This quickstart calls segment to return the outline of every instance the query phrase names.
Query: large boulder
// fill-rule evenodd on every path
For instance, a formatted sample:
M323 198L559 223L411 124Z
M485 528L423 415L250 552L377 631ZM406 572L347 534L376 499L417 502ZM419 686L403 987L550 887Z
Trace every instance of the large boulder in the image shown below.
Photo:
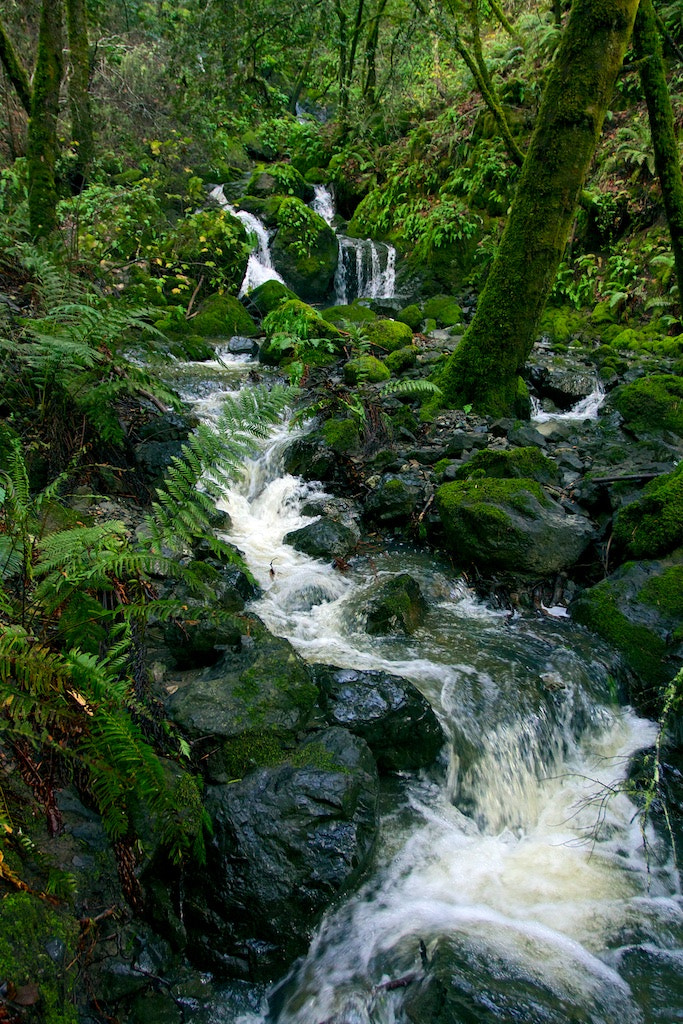
M216 744L254 730L270 730L278 733L295 734L304 728L312 715L318 694L306 665L288 641L271 634L254 618L250 624L250 635L242 637L239 649L226 652L217 663L198 672L185 673L168 682L171 688L177 687L166 700L167 715L192 739L211 737Z
M683 377L664 374L656 374L641 378L633 383L621 386L614 391L611 397L612 404L619 410L629 428L638 436L648 437L668 430L683 438Z
M280 764L255 770L238 782L207 788L205 806L213 824L213 839L208 849L206 869L188 877L184 911L189 940L188 951L205 966L232 975L270 973L304 951L312 929L327 906L357 881L369 862L378 830L378 781L376 765L365 741L340 728L331 728L312 736Z
M399 771L420 769L433 763L444 742L442 729L429 703L410 681L382 671L362 671L315 664L312 669L314 679L320 690L326 720L330 725L343 727L364 739L372 750L380 771Z
M230 337L237 335L248 337L254 336L257 332L255 323L239 299L226 294L215 294L208 297L202 302L196 315L191 321L192 330L198 335L205 338Z
M280 205L277 216L278 228L272 244L273 266L303 300L319 302L324 300L331 290L338 261L338 242L335 234L322 218L293 195L284 199Z
M594 537L594 531L589 521L580 515L570 515L533 480L523 479L477 479L443 484L436 492L436 501L443 529L447 549L461 566L476 565L488 571L500 571L513 574L546 576L563 570L574 564Z
M368 496L364 508L367 517L381 524L390 524L408 520L424 501L425 495L424 482L414 473L387 473L382 476Z
M620 510L615 520L614 533L616 547L632 557L641 558L651 558L664 555L683 545L683 463L672 472L659 477L646 486L641 496Z
M572 618L591 629L618 649L626 665L635 676L630 699L652 715L659 714L658 699L660 687L671 679L683 664L683 552L679 551L675 556L657 561L627 563L607 578L582 593L571 607Z
M289 544L297 550L312 557L324 559L344 558L350 554L356 547L360 538L360 532L354 523L346 524L334 519L322 516L318 521L287 533L284 538L284 543Z

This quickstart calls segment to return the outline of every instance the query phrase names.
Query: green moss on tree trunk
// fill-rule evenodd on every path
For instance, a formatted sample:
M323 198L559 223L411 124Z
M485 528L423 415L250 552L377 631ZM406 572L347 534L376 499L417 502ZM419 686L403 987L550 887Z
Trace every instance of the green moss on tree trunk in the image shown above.
M533 345L534 337L566 243L583 183L595 149L614 84L632 31L638 0L575 0L548 82L503 238L470 328L437 380L449 405L473 402L478 411L501 414L513 411L517 394L517 376Z
M33 237L42 237L50 234L56 226L57 192L55 178L55 168L57 153L57 121L59 109L59 91L63 72L62 51L63 43L62 36L63 14L61 0L43 0L40 23L37 60L35 69L28 136L29 202L30 227Z
M26 112L30 115L31 95L31 90L28 76L1 21L0 24L0 59L6 74L16 91L20 101Z
M87 178L94 154L93 131L89 92L89 53L87 29L87 16L85 0L66 0L66 4L70 61L69 90L69 102L71 114L73 143L77 146L77 159L72 178L72 185L76 191L80 191Z
M674 118L668 89L655 11L651 0L640 0L634 31L634 50L639 63L640 78L646 100L654 152L655 168L660 182L663 200L669 228L679 290L679 303L683 301L683 178L680 167Z

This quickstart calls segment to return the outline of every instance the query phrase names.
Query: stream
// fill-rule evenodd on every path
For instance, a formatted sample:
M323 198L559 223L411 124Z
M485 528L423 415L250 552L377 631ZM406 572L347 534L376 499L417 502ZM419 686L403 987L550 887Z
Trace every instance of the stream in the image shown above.
M283 544L283 535L312 521L301 509L322 487L282 473L282 455L293 434L282 423L222 502L233 523L228 539L241 550L264 593L251 607L275 634L288 638L306 660L351 668L382 669L410 679L431 702L446 734L442 759L432 772L394 777L384 785L381 834L372 871L361 888L325 914L306 954L255 1010L227 1003L210 1018L218 1024L450 1024L477 1022L536 1024L672 1024L683 1019L683 903L668 843L648 830L646 855L637 812L624 790L631 755L654 742L655 725L614 702L609 652L566 617L514 615L489 608L450 569L427 552L399 544L387 550L367 544L344 574ZM426 625L411 637L370 637L362 628L364 606L379 584L397 572L411 572L431 605ZM240 387L253 363L223 360L214 366L212 382L206 380L207 366L178 368L174 385L209 419L225 394ZM424 960L445 971L447 1002L414 1004L412 984L393 987L392 981L421 971Z

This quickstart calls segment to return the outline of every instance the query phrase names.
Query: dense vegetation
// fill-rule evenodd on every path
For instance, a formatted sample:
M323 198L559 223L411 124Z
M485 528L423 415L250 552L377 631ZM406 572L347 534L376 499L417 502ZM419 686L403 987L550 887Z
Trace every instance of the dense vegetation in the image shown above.
M142 473L133 451L157 415L180 414L180 400L153 375L154 357L207 358L217 316L223 333L248 335L257 329L237 297L252 243L240 220L207 199L210 185L237 197L247 181L250 202L309 276L324 259L320 220L307 207L313 183L331 183L349 235L387 240L399 249L405 286L415 298L391 330L320 316L285 289L258 311L273 364L287 357L294 383L348 347L345 393L326 397L327 431L341 452L378 413L372 385L415 363L411 326L458 323L459 301L487 291L461 348L425 381L383 386L425 399L425 417L445 405L524 415L529 403L518 374L539 331L566 347L589 326L599 340L594 361L607 374L626 351L645 353L679 376L683 365L683 186L680 173L683 114L683 3L641 3L630 48L636 1L621 4L621 37L610 69L591 54L588 81L575 55L590 34L601 51L610 47L594 30L607 1L569 5L481 0L326 0L235 3L0 0L0 621L0 759L24 780L2 791L0 878L9 890L69 899L69 876L50 867L23 835L29 829L28 792L55 834L60 826L54 790L68 779L104 820L130 902L140 899L134 869L143 818L153 821L154 841L177 866L201 859L207 823L197 771L185 741L168 725L152 695L144 655L147 631L158 623L191 621L222 565L239 557L213 536L213 496L289 393L281 388L227 408L220 431L183 429L184 449L157 478ZM582 104L584 90L603 106L581 138L561 98ZM681 679L664 688L657 708L672 716L681 700ZM132 529L117 513L135 497L141 517ZM192 600L167 594L161 580L178 577ZM560 182L580 146L583 160L565 186Z

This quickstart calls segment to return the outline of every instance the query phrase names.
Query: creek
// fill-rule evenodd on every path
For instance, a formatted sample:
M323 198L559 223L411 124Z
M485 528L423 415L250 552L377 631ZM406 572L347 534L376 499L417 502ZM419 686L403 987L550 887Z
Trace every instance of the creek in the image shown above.
M631 756L654 742L655 725L615 702L611 652L565 617L508 614L487 606L437 557L398 543L388 550L368 544L344 574L283 544L283 535L312 521L301 508L323 489L282 472L282 455L293 435L283 423L223 500L233 525L228 538L242 551L264 594L252 607L273 633L288 638L306 660L350 668L383 669L411 680L431 702L446 735L442 759L432 772L395 777L384 784L381 831L372 871L361 888L325 914L305 957L295 964L258 1011L217 1009L212 1020L240 1024L454 1024L462 1021L537 1024L672 1024L683 1019L683 903L668 843L648 829L643 837L635 807L625 791ZM363 630L363 610L377 587L399 571L416 577L431 606L426 625L411 637L372 637ZM214 382L181 376L175 384L209 418L225 392L240 387L253 363L217 364ZM436 977L446 978L436 1002L415 1000L416 983L393 984L421 971L427 961Z

